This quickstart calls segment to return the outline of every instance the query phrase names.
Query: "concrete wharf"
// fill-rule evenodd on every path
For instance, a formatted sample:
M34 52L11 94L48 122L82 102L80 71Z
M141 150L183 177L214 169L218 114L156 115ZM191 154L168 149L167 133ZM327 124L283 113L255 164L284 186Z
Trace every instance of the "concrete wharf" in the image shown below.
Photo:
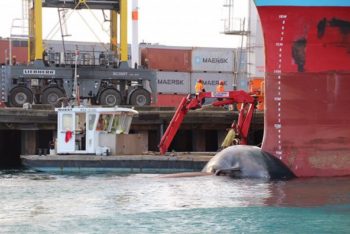
M15 108L0 108L0 167L4 165L16 165L20 164L20 155L36 155L40 149L42 153L48 153L48 142L52 140L55 135L57 122L57 114L53 109L43 105L33 105L31 109ZM188 112L169 150L176 152L216 152L226 134L226 130L238 116L238 112L227 110L221 107L209 107ZM138 133L148 142L146 151L158 151L158 144L162 135L174 114L176 108L146 107L137 107L139 113L133 120L131 127L131 133ZM263 131L263 112L257 111L254 115L249 138L250 143L255 145L261 142Z

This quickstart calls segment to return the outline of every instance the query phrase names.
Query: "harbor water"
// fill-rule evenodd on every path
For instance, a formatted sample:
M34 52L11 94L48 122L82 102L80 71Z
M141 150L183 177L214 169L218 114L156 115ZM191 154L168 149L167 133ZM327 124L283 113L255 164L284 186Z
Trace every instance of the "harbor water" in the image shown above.
M226 177L209 176L185 178L166 178L158 174L115 174L111 173L97 174L51 174L20 170L0 172L0 233L350 233L350 178L321 178L297 179L286 181L272 181L256 179L233 179Z

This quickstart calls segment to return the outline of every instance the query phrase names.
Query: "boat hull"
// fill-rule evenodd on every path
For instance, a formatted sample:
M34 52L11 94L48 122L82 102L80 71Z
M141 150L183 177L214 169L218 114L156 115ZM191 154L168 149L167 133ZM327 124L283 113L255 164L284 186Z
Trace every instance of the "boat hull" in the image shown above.
M200 154L179 154L172 156L146 155L128 155L108 156L86 155L20 155L22 165L29 168L37 171L46 172L66 173L75 172L81 173L108 172L131 173L166 173L183 172L200 171L211 158L213 155L212 153Z
M265 110L265 128L262 149L278 158L288 166L297 177L315 176L339 176L350 175L350 97L349 93L350 85L350 6L339 7L333 6L276 6L272 4L268 6L257 5L263 29L266 53ZM256 3L263 2L257 0Z

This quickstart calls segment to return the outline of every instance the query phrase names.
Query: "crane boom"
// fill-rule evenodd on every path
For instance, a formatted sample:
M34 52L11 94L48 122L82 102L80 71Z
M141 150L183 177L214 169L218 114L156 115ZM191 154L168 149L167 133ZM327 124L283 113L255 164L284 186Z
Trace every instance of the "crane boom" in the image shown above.
M203 92L196 95L190 94L182 99L175 113L158 146L160 151L160 154L164 155L167 151L170 145L186 115L189 110L201 108L203 100L207 98L214 98L221 99L210 104L216 106L222 106L237 103L243 103L239 111L238 121L237 124L233 124L232 126L235 130L239 139L240 144L247 144L247 140L248 132L250 127L253 114L255 107L255 101L254 97L247 93L241 90L236 91L218 92Z

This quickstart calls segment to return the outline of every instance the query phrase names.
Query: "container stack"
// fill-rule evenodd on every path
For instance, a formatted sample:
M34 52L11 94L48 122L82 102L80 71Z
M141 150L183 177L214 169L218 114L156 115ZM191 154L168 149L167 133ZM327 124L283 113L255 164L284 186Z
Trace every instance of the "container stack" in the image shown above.
M183 97L186 97L191 91L191 61L192 47L176 47L153 45L141 45L141 66L157 71L157 81L158 101L157 106L177 106Z
M195 92L194 88L197 80L203 79L206 91L215 91L220 80L224 81L225 86L225 90L232 90L237 87L235 70L237 66L236 55L236 49L228 48L185 47L177 47L154 45L141 45L141 65L148 68L155 70L157 73L158 106L177 106L183 96ZM243 88L248 89L246 84Z
M220 80L224 81L225 90L233 90L234 80L234 49L216 48L206 48L194 47L192 50L192 58L191 81L191 90L193 93L195 84L199 78L203 80L206 91L215 91L218 84Z

